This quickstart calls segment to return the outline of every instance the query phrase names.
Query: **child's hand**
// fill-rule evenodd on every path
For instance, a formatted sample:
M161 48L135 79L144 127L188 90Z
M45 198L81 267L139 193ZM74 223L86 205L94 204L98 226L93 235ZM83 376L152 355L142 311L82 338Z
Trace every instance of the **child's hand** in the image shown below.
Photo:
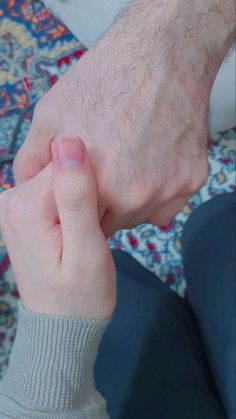
M115 269L111 253L108 248L98 220L96 186L85 145L78 137L60 136L52 143L52 162L46 167L34 178L19 186L2 193L0 197L0 223L16 277L19 290L24 307L31 311L93 318L106 319L112 314L115 304L116 295L115 288Z

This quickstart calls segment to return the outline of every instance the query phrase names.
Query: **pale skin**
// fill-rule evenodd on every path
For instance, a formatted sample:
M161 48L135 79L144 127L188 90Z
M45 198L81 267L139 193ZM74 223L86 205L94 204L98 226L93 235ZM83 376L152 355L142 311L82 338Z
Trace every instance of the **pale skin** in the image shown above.
M107 319L112 315L116 300L115 269L112 257L98 221L96 185L86 149L83 142L79 138L66 136L53 141L52 152L52 162L32 179L17 187L6 191L0 195L0 225L12 264L23 305L28 310L41 313L75 316L84 318ZM84 159L82 163L72 167L68 162L66 169L61 165L58 158L58 149L64 145L69 153ZM65 158L65 147L63 153Z
M117 21L108 33L74 65L38 103L28 135L15 160L14 171L17 185L31 178L50 162L50 145L57 134L64 133L81 136L86 144L97 181L99 208L99 220L105 235L109 236L118 229L132 227L143 221L165 226L184 205L186 201L205 182L208 172L207 147L207 124L209 96L214 79L221 63L234 38L234 1L210 0L150 0L146 2L138 0L132 3L130 7Z

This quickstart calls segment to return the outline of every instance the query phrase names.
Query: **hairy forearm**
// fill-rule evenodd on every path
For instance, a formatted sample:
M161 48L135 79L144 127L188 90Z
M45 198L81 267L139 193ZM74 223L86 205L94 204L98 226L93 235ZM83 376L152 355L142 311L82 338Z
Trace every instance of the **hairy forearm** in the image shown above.
M122 148L123 156L130 156L131 152L137 161L138 141L129 148L130 138L139 138L140 143L144 141L142 134L145 130L149 131L147 140L153 147L150 152L155 156L155 147L171 148L174 142L176 148L183 148L178 142L183 143L185 137L193 139L184 143L184 153L194 153L199 155L206 144L206 137L209 102L213 82L222 61L234 38L234 0L147 0L134 0L126 10L118 17L112 27L97 44L88 51L73 69L78 71L76 78L81 100L80 118L86 115L83 121L86 130L90 130L93 124L97 126L101 117L106 119L105 125L106 133L102 135L110 145L111 130L115 131L115 138L123 139L127 146ZM91 133L91 138L98 136L98 131ZM78 91L73 85L71 90L73 94ZM113 149L120 154L120 149ZM165 137L163 141L156 140ZM168 133L164 130L168 126Z
M133 64L141 62L147 65L148 70L153 78L160 77L161 70L166 73L175 71L176 75L180 82L188 90L198 90L200 83L208 94L220 65L235 36L235 6L233 0L150 0L146 1L134 0L123 14L117 18L116 22L100 43L100 47L108 54L114 50L117 58L116 62L120 61L119 67L123 62L127 62L127 68L131 59Z
M121 35L127 35L127 40L131 38L141 41L149 37L149 42L153 47L157 45L157 39L165 39L169 48L180 41L187 48L191 45L198 49L203 53L207 50L209 54L219 53L221 60L235 35L235 4L234 0L191 0L150 0L144 2L141 0L134 0L123 14L117 20L116 24L111 31L114 35L119 34L119 40Z

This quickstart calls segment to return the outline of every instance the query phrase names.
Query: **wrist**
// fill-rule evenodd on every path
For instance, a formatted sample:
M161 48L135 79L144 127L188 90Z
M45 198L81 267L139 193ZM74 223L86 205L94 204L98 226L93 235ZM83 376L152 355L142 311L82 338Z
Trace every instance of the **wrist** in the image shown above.
M139 71L148 74L155 83L159 84L162 77L176 80L189 94L194 96L201 95L208 100L215 77L222 62L234 39L235 33L235 9L234 0L220 1L222 0L193 0L189 3L189 0L151 0L147 3L141 0L137 0L132 2L105 36L91 51L92 55L95 47L97 56L101 52L104 59L99 61L104 67L104 71L111 73L121 69L126 72L126 79L129 78L129 71L132 70L132 76ZM138 76L136 78L138 84Z
M182 8L174 13L172 23L173 26L176 18L176 26L169 40L169 50L173 52L170 55L170 60L172 71L175 71L177 79L185 90L197 103L199 99L208 100L214 80L222 62L233 41L235 36L234 1L229 0L224 2L213 0L204 1L194 0L191 3L191 7L186 7L186 0L176 0L178 4L182 3Z

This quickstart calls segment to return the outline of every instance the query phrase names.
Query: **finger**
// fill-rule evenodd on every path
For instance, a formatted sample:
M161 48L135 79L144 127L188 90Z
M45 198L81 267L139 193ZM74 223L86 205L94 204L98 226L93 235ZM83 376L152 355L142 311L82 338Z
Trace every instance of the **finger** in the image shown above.
M36 129L36 125L33 124L30 129L25 141L19 150L14 160L13 165L13 171L16 185L19 185L32 178L37 174L50 162L51 158L51 142L53 139L52 132L51 134L47 131L43 133L42 129Z
M17 242L20 235L26 237L29 242L31 239L33 244L41 234L53 226L58 218L57 208L55 202L54 192L52 188L52 176L51 163L37 175L37 176L21 185L13 188L9 189L0 195L0 226L5 236L6 242L8 242L8 238L13 236L13 243ZM10 244L12 241L10 238Z
M101 237L101 231L98 220L97 207L97 198L95 182L85 146L82 140L77 137L59 135L52 144L53 172L53 182L56 202L62 229L63 243L63 253L64 259L73 260L81 256L81 251L86 249L86 247L94 245L98 237Z
M52 185L52 173L51 162L44 169L33 178L20 185L13 188L9 191L9 209L15 220L22 224L26 224L35 232L41 228L45 228L46 224L53 224L57 215L57 206L56 208L54 193Z

